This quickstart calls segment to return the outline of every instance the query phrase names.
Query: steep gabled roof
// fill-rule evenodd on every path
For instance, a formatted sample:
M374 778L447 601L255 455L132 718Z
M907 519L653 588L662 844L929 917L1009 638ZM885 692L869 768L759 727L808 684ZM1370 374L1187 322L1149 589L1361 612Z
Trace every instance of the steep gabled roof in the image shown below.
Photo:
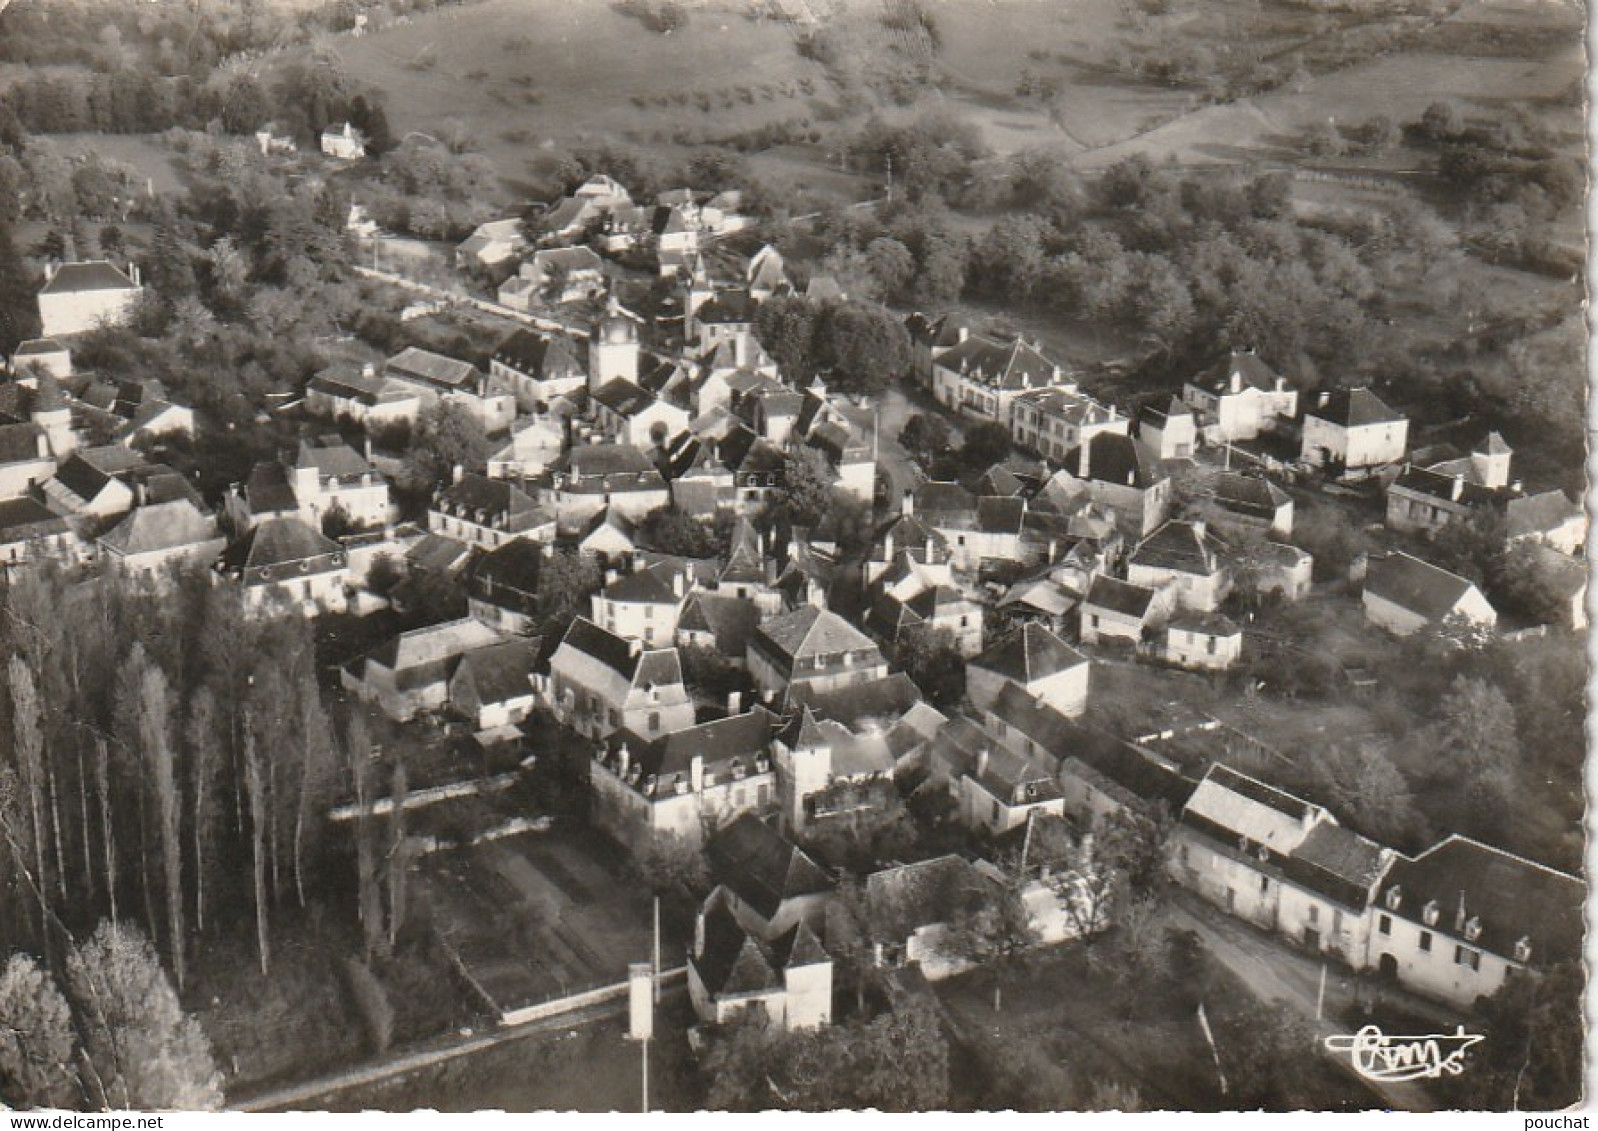
M1156 590L1099 574L1094 576L1084 600L1085 605L1106 609L1124 615L1141 619L1145 617L1156 594Z
M1364 590L1434 622L1447 617L1475 586L1468 579L1399 551L1382 556L1371 556L1368 560Z
M1202 576L1213 575L1223 568L1221 543L1200 524L1179 520L1172 520L1165 523L1139 545L1129 559L1129 564Z
M745 813L715 835L706 846L706 854L713 878L724 885L765 919L770 920L788 899L831 892L836 884L812 858L770 826L753 815Z
M836 614L807 604L800 609L768 619L759 626L755 638L768 643L776 654L790 661L845 652L877 649L873 641Z
M229 547L222 559L228 569L259 569L292 563L298 563L341 553L341 546L296 517L287 516L268 519L257 524L242 538Z
M193 546L219 539L220 533L214 516L204 514L188 499L179 499L170 502L136 508L99 540L102 544L122 555L140 554Z
M1505 506L1506 532L1509 538L1523 537L1549 532L1584 516L1584 511L1561 490L1550 490L1508 500Z
M138 287L128 275L107 260L63 263L40 291L40 295L48 295L113 290L132 290Z
M1328 817L1323 809L1218 763L1213 764L1187 803L1182 815L1183 823L1238 850L1260 853L1261 862L1277 862L1299 846L1317 821Z
M1046 627L1035 623L1028 623L1020 630L997 642L970 662L970 666L982 668L1023 685L1046 679L1063 671L1090 663L1087 658Z
M1306 410L1307 415L1349 428L1399 422L1407 418L1387 405L1368 388L1361 387L1349 390L1338 390L1330 394L1325 403Z

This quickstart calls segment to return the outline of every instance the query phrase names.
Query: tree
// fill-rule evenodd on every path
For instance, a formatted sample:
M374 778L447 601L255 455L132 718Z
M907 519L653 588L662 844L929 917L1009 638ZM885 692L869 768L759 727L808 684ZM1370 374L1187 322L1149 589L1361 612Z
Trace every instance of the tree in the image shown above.
M1155 982L1167 972L1171 959L1169 934L1157 899L1150 895L1140 895L1124 902L1117 915L1115 925L1089 953L1091 963L1109 976L1124 996L1127 1020L1132 1019L1141 989Z
M1218 1010L1211 1018L1221 1070L1228 1084L1228 1102L1240 1109L1292 1110L1307 1105L1301 1082L1314 1076L1317 1044L1313 1027L1281 1003L1262 1003L1246 994L1240 1008L1223 1013Z
M843 802L835 807L841 812L809 823L800 838L803 847L831 867L863 873L873 871L890 861L909 858L918 840L917 826L892 783L875 783L863 787L850 783L836 783L823 792L819 800Z
M992 967L993 982L993 1008L996 1013L1002 1009L1003 977L1022 963L1030 950L1040 940L1021 896L1026 877L1013 868L1007 868L1004 875L980 901L961 909L950 923L948 939L951 950L975 963Z
M895 650L896 661L931 704L941 709L957 705L965 695L965 659L949 629L931 629L924 625L915 625L901 632Z
M1456 677L1438 705L1438 720L1430 729L1430 744L1440 765L1451 766L1465 786L1467 810L1473 822L1485 823L1496 820L1513 787L1514 772L1519 765L1520 749L1515 712L1501 690L1485 680L1461 675Z
M157 665L145 662L140 678L139 733L142 753L155 795L157 810L156 816L163 866L163 887L167 909L167 923L174 974L180 991L184 983L186 937L184 929L184 897L182 883L182 853L177 774L170 717L171 697L165 675Z
M408 845L406 831L407 817L406 810L409 794L407 769L403 759L399 759L394 766L391 779L390 837L387 858L388 892L388 951L393 952L406 916L408 869Z
M702 852L680 835L653 832L633 847L631 868L656 894L686 896L697 903L711 886L708 866Z
M1421 823L1408 783L1392 760L1380 750L1364 743L1348 747L1334 747L1314 763L1314 768L1321 790L1334 806L1345 813L1352 823L1373 839L1385 844L1402 844L1414 839Z
M1585 983L1579 963L1568 961L1554 965L1538 977L1518 977L1508 980L1478 1011L1486 1025L1476 1030L1486 1038L1475 1047L1468 1071L1440 1082L1448 1106L1463 1109L1541 1111L1559 1110L1579 1103L1583 1091L1581 1002Z
M381 949L386 930L381 888L377 874L377 851L375 822L371 811L372 801L370 781L371 744L364 717L358 710L351 713L346 735L346 751L357 808L356 825L357 873L357 907L363 933L364 958L368 961Z
M15 245L9 220L0 216L0 356L11 357L20 341L38 337L40 330L36 293L37 289L35 277L27 267Z
M776 363L781 374L791 383L806 384L814 377L817 366L816 355L817 310L812 303L800 296L776 295L763 302L756 312L754 328L757 339Z
M407 462L415 477L435 486L449 482L457 468L474 469L482 465L488 453L487 438L481 421L461 404L441 400L424 411L417 424Z
M268 815L267 782L253 727L247 727L243 742L243 756L251 835L251 855L258 956L262 977L268 976L270 968L269 918L267 884L267 829Z
M545 635L563 635L573 619L587 609L590 596L599 589L602 579L598 563L591 558L572 550L562 550L542 559L538 573L537 614Z
M196 933L203 935L205 928L207 865L215 850L217 838L217 791L224 735L213 692L209 687L202 687L190 701L185 735L192 780L192 815Z
M825 455L813 447L804 446L786 455L783 483L772 495L766 506L764 518L766 526L786 524L806 528L814 527L827 512L832 502L834 477Z
M651 512L637 525L640 541L660 553L691 558L708 558L726 552L726 538L718 536L715 526L668 504Z
M927 413L914 413L906 420L898 437L898 442L925 471L931 468L935 462L947 452L951 446L952 430L946 418L939 414Z
M1006 426L996 421L986 421L974 425L966 430L961 451L961 461L970 472L982 471L1008 458L1012 451L1011 434Z
M844 391L868 395L878 394L909 369L912 355L908 333L904 325L884 307L845 301L824 306L819 319L815 351L818 368L829 374L829 383Z
M40 937L47 960L50 952L49 940L54 929L55 912L49 895L51 884L47 853L50 839L46 819L46 771L39 699L30 668L21 655L13 655L9 665L18 803L11 807L15 815L9 822L8 840L16 864L38 904L40 916ZM25 857L31 846L31 861Z
M0 1102L19 1108L70 1107L79 1094L75 1070L77 1043L69 1008L51 974L30 955L14 952L0 971Z
M193 1017L186 1016L148 941L132 926L102 922L88 939L67 956L67 983L84 1041L85 1060L90 1069L91 1106L145 1110L217 1110L222 1102L220 1081L204 1031Z

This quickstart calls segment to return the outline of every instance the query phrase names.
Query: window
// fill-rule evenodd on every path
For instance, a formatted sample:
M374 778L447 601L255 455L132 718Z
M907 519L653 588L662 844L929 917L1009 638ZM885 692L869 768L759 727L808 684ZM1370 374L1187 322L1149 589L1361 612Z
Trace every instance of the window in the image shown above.
M1422 930L1419 936L1419 947L1422 952L1429 952L1432 950L1432 932Z
M1319 908L1315 905L1310 905L1308 909L1308 921L1313 924L1318 924L1319 920Z
M1340 934L1343 930L1343 913L1339 910L1334 909L1333 916L1333 932Z
M658 730L661 724L661 716L659 712L650 712L647 720L648 729L652 732Z
M1261 893L1266 893L1269 889L1269 885L1270 881L1268 876L1260 876L1260 889Z
M1472 970L1480 970L1480 953L1457 945L1454 960L1456 965L1465 966Z
M1001 807L999 801L996 800L992 802L992 820L995 822L999 821L1001 814Z
M1214 637L1207 637L1206 648L1209 655L1215 655L1217 642Z
M1382 935L1391 935L1392 920L1390 916L1384 914L1380 916L1378 927L1379 931Z

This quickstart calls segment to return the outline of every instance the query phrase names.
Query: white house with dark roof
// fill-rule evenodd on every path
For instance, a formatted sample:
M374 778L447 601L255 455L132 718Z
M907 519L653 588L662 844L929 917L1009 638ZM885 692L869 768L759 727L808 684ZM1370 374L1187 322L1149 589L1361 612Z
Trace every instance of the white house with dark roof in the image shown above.
M1164 409L1146 404L1137 414L1136 439L1153 461L1192 459L1197 450L1199 433L1196 416L1192 409L1179 398L1173 397Z
M894 793L893 779L897 758L887 733L893 728L858 720L853 725L822 717L810 706L800 706L787 725L773 739L773 751L778 771L778 810L783 829L793 834L848 813L880 808L885 797Z
M332 420L349 420L370 431L404 422L414 422L420 413L423 398L418 391L399 381L377 374L371 365L361 369L345 365L335 365L318 372L307 384L304 403L307 413Z
M219 565L220 572L242 585L246 609L262 613L277 608L291 608L307 616L327 612L344 612L347 606L346 591L350 578L347 556L342 547L297 517L280 517L258 522L226 550Z
M606 631L584 617L576 618L551 657L547 694L550 709L562 723L591 737L600 738L624 729L649 741L694 726L694 705L684 686L680 660L675 646L647 649L640 640L629 640Z
M520 411L532 412L551 403L558 397L569 396L584 389L588 382L588 342L584 339L537 331L523 326L497 345L489 363L489 375L507 384L514 393Z
M366 154L367 139L363 132L355 127L352 123L346 121L339 124L329 124L320 135L319 141L321 152L325 155L339 160L354 161L363 158Z
M37 295L43 337L50 338L86 332L103 323L119 323L126 320L143 294L138 266L130 263L126 272L105 259L61 264L47 268L45 284Z
M1173 590L1166 588L1153 588L1099 574L1092 579L1080 608L1080 641L1090 645L1106 641L1120 641L1141 644L1151 629L1158 626L1170 615L1174 602Z
M589 775L593 821L624 843L641 847L653 838L670 837L692 848L699 848L707 837L744 813L760 815L776 812L777 778L770 744L782 719L758 704L748 712L694 725L690 703L686 723L646 736L623 726L608 735L596 748Z
M1407 988L1464 1008L1498 991L1507 982L1562 962L1581 962L1584 927L1585 886L1578 877L1546 867L1456 833L1413 858L1400 855L1389 868L1374 899L1375 926L1370 932L1368 965L1395 978Z
M500 304L525 313L543 305L555 305L600 297L607 284L603 260L588 246L540 249L521 264L517 272L500 285L497 296Z
M1251 351L1233 351L1228 357L1186 383L1181 398L1198 414L1201 433L1210 442L1229 442L1255 439L1261 433L1296 417L1298 405L1298 391L1283 377L1268 366Z
M749 642L748 667L757 686L767 694L786 695L794 684L805 684L820 692L885 677L888 665L876 643L835 613L807 605L793 611L762 622Z
M1099 432L1065 455L1060 468L1044 488L1067 500L1085 495L1092 503L1114 514L1118 527L1134 538L1147 535L1169 517L1171 501L1171 480L1140 449L1131 437L1119 433Z
M673 563L663 562L639 568L626 575L613 580L591 598L593 621L607 631L626 638L642 640L646 646L667 645L675 641L680 612L689 582L686 570Z
M1366 559L1362 600L1367 620L1399 635L1407 635L1429 626L1439 626L1448 621L1455 620L1486 628L1496 625L1497 613L1478 587L1467 579L1402 552L1394 551L1384 555L1371 555Z
M833 962L813 928L802 922L769 940L743 924L731 907L729 889L720 886L710 894L698 915L693 943L688 956L688 989L697 1018L706 1025L722 1025L738 1019L757 1019L777 1032L816 1028L830 1024L833 998Z
M439 491L428 511L428 529L490 551L514 539L523 538L537 542L553 542L556 531L556 519L516 483L508 479L493 479L468 471Z
M537 704L532 675L541 643L539 637L488 644L462 654L447 686L447 701L454 712L469 720L479 732L516 724L526 719Z
M1053 387L1074 391L1075 383L1058 364L1046 357L1038 347L1018 337L1007 344L983 334L970 334L931 361L933 395L940 404L965 415L1011 426L1011 402L1028 390Z
M72 376L73 368L71 351L67 346L53 338L26 339L18 344L11 358L11 371L19 381L28 381L31 375L40 371L49 372L59 380Z
M1290 494L1264 476L1224 471L1215 475L1209 486L1207 513L1218 529L1253 530L1284 538L1292 535L1294 503Z
M127 513L136 502L135 489L107 469L95 450L77 451L59 466L54 476L42 485L43 498L57 513L78 515L95 520L103 520Z
M485 553L474 554L465 568L469 611L472 616L500 632L522 635L531 634L538 625L538 581L543 563L553 551L552 545L517 537ZM464 545L438 535L431 537L457 545Z
M630 379L616 378L606 383L590 395L590 408L596 427L611 440L646 450L664 451L672 439L687 431L690 418L686 409L643 388Z
M1244 633L1240 625L1220 613L1183 611L1172 617L1165 627L1162 656L1170 664L1191 670L1208 671L1226 670L1241 660Z
M0 500L0 566L11 567L46 560L52 560L68 565L73 564L83 556L84 547L73 521L51 510L34 498L23 496L15 499Z
M450 681L462 656L475 651L503 643L507 637L477 619L468 617L401 633L344 666L341 672L341 685L364 702L375 705L391 718L402 722L423 711L438 711L449 701Z
M1366 469L1402 462L1407 451L1408 419L1387 405L1368 387L1322 392L1313 407L1306 409L1302 426L1300 459L1309 465L1321 467L1333 466L1351 470Z
M1078 391L1053 386L1021 392L1011 401L1008 422L1013 441L1020 447L1036 452L1048 459L1061 460L1069 452L1100 432L1128 433L1130 418Z
M641 520L650 512L669 503L670 497L666 481L644 453L630 444L592 443L573 445L551 468L551 479L544 502L555 511L558 527L563 533L579 530L598 513L609 509L634 521Z
M461 406L482 424L485 432L491 435L508 430L517 413L516 396L507 384L483 372L469 362L452 358L418 347L408 347L385 361L384 375L415 390L426 407L440 400Z
M968 663L966 671L967 695L978 709L983 709L997 699L1007 685L1017 685L1028 695L1067 715L1079 715L1085 710L1089 692L1090 660L1049 629L1039 624L1029 623L994 644Z
M1504 509L1507 542L1512 545L1523 542L1540 543L1567 555L1583 554L1587 538L1588 522L1585 510L1561 490L1554 489L1512 498L1505 502Z
M168 502L137 507L97 540L101 554L126 574L160 584L171 568L192 563L212 564L224 548L227 542L219 528L215 516L204 512L187 498L180 498Z
M1126 579L1133 584L1155 589L1170 589L1176 608L1199 612L1213 612L1230 590L1230 577L1225 544L1208 531L1205 522L1174 520L1165 524L1138 545L1128 558Z
M480 267L491 268L500 266L516 258L526 246L521 219L513 218L488 221L478 225L466 239L457 245L455 255L457 269Z

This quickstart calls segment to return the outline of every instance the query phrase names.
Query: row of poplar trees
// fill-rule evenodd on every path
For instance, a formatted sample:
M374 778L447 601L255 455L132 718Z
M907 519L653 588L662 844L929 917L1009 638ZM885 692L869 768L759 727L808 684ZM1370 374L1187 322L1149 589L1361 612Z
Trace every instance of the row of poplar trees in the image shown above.
M358 715L340 735L317 688L313 637L303 618L247 616L235 587L211 585L202 572L191 572L160 594L108 574L71 584L48 572L17 575L0 600L0 638L9 657L0 708L10 716L0 733L0 953L26 949L59 971L72 943L102 920L137 923L153 942L181 992L202 939L253 928L262 976L271 973L273 920L317 898L348 875L326 826L329 804L352 791L370 804L370 744ZM369 953L391 944L403 901L403 820L380 830L365 816L357 824L358 901ZM391 784L402 812L405 784L402 770ZM385 863L400 858L385 893Z

